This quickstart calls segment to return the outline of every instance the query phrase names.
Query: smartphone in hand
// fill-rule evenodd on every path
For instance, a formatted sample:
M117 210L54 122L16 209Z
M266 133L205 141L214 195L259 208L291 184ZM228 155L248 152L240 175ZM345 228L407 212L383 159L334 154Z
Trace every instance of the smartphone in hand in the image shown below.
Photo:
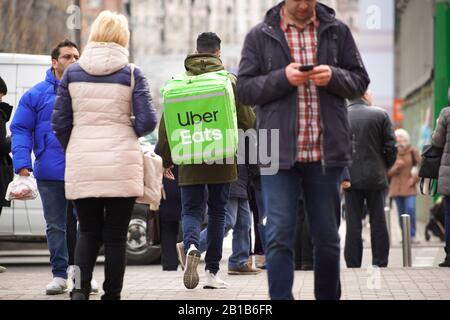
M299 71L303 72L307 72L311 71L316 67L313 65L304 65L299 67Z

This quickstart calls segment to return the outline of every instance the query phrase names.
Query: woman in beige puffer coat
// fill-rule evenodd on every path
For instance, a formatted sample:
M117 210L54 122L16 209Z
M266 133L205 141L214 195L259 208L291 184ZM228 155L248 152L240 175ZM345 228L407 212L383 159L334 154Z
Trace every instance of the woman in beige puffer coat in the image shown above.
M80 233L75 254L75 263L81 270L81 289L74 290L71 295L72 300L88 299L92 275L99 248L103 243L105 250L105 265L104 300L120 299L126 262L126 239L129 223L136 198L144 194L143 159L138 138L154 131L157 121L147 82L141 71L130 67L128 57L129 32L126 17L104 10L93 23L89 42L79 61L68 69L62 78L52 118L52 126L66 154L65 186L67 199L74 200L80 226ZM134 124L131 119L132 109L135 117Z

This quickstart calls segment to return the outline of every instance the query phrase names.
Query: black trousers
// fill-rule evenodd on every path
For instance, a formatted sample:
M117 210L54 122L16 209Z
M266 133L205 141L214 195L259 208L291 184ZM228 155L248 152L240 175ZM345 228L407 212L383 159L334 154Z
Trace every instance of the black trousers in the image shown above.
M135 202L135 198L89 198L74 201L78 216L80 231L75 253L75 264L80 268L81 274L81 289L88 298L90 290L90 284L99 249L102 244L104 245L105 257L105 280L103 286L104 293L103 300L118 300L122 291L124 274L126 265L126 244L128 228L132 212Z
M362 221L365 217L364 208L364 204L366 201L370 219L372 254L372 264L379 267L387 267L390 248L388 230L384 213L385 197L385 190L351 190L345 192L346 210L346 223L347 229L344 253L346 263L348 268L360 268L362 263L363 250L362 235Z
M180 228L180 221L164 221L160 219L161 245L161 259L162 267L164 271L176 271L179 263L178 260L176 248L177 241Z
M69 265L74 265L75 263L75 251L77 239L77 227L78 222L77 217L74 211L74 206L72 201L68 201L67 214L66 237L68 250L69 260Z
M294 253L295 257L295 268L298 269L303 265L313 266L313 246L310 234L306 212L305 205L303 201L299 201L299 205L298 212L296 229L295 238Z

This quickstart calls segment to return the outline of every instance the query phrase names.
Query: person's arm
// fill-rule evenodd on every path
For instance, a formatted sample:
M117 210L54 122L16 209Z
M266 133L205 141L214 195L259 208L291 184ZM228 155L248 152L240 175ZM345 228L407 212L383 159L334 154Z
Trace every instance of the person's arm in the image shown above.
M439 148L443 148L445 146L446 140L446 134L447 122L446 115L444 114L447 110L447 108L442 110L438 121L437 126L432 136L432 145Z
M256 120L256 116L252 108L249 106L242 104L238 98L237 93L236 83L237 81L236 77L232 74L230 74L233 90L235 96L235 100L237 115L238 128L244 130L244 132L250 129L254 129Z
M158 133L159 138L158 140L157 147L159 151L159 153L163 160L163 165L165 169L171 168L174 164L172 160L170 148L168 141L166 129L165 124L164 115L163 115L160 122L159 129L159 135Z
M12 134L11 139L11 146L13 157L13 164L16 174L22 172L25 176L25 171L28 172L32 171L32 165L31 154L33 146L33 135L35 130L36 114L33 104L36 98L28 91L21 99L13 118L10 126L10 130Z
M331 80L325 88L330 92L342 98L352 100L363 96L367 89L370 82L369 77L365 68L360 54L350 30L346 25L345 28L343 38L344 43L341 55L339 66L330 66L332 73Z
M400 172L400 171L404 166L405 165L403 161L401 160L396 160L396 161L392 167L388 170L387 176L390 178L391 178L398 175Z
M246 37L242 53L242 57L240 62L238 78L237 84L238 98L241 103L248 105L264 105L281 98L293 92L296 88L289 83L285 68L272 71L263 75L261 68L261 52L258 47L256 39L257 35L257 30L252 30Z
M54 109L52 115L52 127L57 138L61 146L64 151L66 150L69 143L70 138L73 127L73 116L72 99L69 92L68 87L68 82L69 72L65 72L61 80L58 90L57 96L55 102Z
M134 127L136 134L140 137L146 136L155 130L157 123L157 118L156 111L154 107L147 79L139 68L134 68L135 83L135 87L133 93L133 111L135 118L135 123Z
M6 121L0 114L0 154L1 154L5 155L10 153L11 151L11 141L10 137L7 137L6 122ZM2 103L1 101L0 104Z
M397 156L396 140L391 121L388 115L386 113L385 115L383 127L383 150L385 162L388 170L395 164Z

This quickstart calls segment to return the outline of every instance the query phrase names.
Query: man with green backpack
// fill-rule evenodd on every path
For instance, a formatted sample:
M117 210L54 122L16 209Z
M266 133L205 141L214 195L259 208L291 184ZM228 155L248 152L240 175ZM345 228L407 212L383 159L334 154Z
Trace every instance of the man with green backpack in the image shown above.
M167 178L174 179L170 168L175 164L179 164L179 182L182 198L182 223L186 258L184 276L184 285L189 289L196 288L199 282L197 267L200 260L199 244L202 215L208 204L208 221L207 250L205 259L206 273L205 289L227 288L227 284L217 276L222 253L226 207L229 198L230 184L238 178L236 159L238 140L238 128L243 130L254 129L255 116L251 108L240 104L236 99L236 77L225 70L220 57L220 39L215 33L202 33L197 40L197 53L187 57L185 61L186 74L173 78L162 90L165 108L159 131L159 145Z

